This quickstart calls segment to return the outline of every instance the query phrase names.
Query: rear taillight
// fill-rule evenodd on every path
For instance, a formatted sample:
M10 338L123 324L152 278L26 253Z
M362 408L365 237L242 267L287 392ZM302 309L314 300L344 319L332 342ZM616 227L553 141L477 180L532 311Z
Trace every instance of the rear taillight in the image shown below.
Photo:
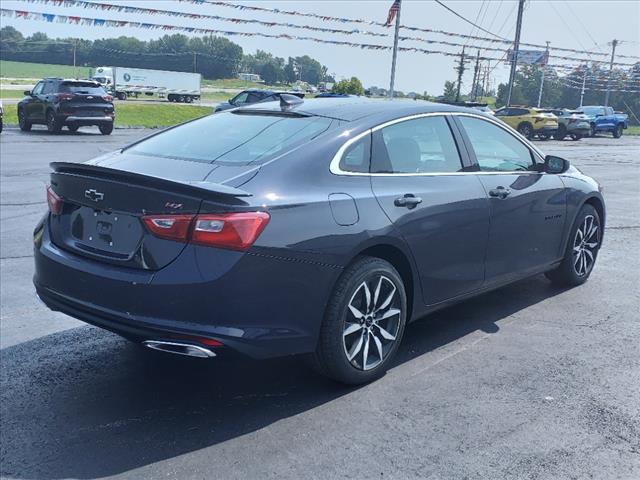
M265 212L246 212L242 213L214 214L197 215L193 227L191 241L199 245L212 246L237 250L247 250L255 241L266 226L270 218L269 214Z
M190 228L194 215L168 215L166 216L148 216L142 217L143 222L151 233L160 238L184 242L188 241Z
M102 99L107 102L111 102L113 101L113 97L110 95L106 95L102 96Z
M197 215L151 215L142 217L142 221L150 232L156 236L161 238L183 242L190 242L195 244L244 251L251 247L268 223L270 218L269 214L265 212L244 212L240 213L207 214Z
M59 93L61 94L56 94L55 98L57 102L65 101L69 101L73 99L75 95L74 94L66 93Z
M47 186L46 190L48 206L51 214L55 215L59 215L62 211L63 206L64 202L62 198L55 193L51 187L52 186Z

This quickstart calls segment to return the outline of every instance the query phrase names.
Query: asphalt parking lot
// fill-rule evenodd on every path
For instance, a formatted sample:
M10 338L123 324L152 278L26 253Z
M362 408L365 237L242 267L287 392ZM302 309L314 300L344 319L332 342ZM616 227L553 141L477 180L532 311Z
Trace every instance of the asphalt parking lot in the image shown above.
M221 362L177 357L143 350L112 334L50 311L38 303L32 287L31 229L46 210L44 189L50 161L84 161L150 133L144 130L117 130L109 137L90 129L79 135L50 136L41 128L27 134L8 128L0 135L1 383L0 475L10 479L115 478L253 478L624 479L640 479L640 137L602 137L572 142L537 142L544 151L562 156L603 183L608 215L603 248L590 281L578 288L560 291L540 275L432 315L408 327L395 366L378 382L359 388L345 388L309 372L297 358L261 362Z

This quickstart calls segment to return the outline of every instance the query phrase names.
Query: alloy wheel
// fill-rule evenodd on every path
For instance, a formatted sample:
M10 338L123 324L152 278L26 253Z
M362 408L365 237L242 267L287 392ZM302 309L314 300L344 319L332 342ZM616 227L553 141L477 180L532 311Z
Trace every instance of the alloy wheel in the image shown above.
M355 367L361 370L371 370L382 363L390 351L398 336L402 314L400 297L394 283L387 276L377 275L364 280L357 288L349 301L343 331L343 347L348 360Z
M587 215L576 232L573 248L573 266L576 273L579 277L587 275L593 266L599 243L600 234L598 222L593 215Z

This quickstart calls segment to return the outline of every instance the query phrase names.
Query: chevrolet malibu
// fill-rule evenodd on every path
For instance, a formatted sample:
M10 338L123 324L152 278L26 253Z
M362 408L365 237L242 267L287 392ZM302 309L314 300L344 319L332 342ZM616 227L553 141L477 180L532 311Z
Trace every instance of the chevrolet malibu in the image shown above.
M49 211L35 229L35 287L40 298L50 307L153 349L208 359L235 351L257 359L304 353L318 371L341 382L356 384L379 378L391 365L409 322L438 309L529 276L545 273L551 282L568 286L580 285L590 277L603 237L606 210L598 184L560 157L547 156L504 123L477 110L429 103L381 101L357 98L306 100L284 95L279 102L262 103L202 118L170 129L83 164L54 162L47 194Z

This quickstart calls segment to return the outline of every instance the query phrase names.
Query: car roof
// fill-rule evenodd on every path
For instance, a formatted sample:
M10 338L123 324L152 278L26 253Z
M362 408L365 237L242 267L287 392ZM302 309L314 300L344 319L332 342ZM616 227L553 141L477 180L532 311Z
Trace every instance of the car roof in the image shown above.
M292 111L310 115L328 117L348 121L353 121L361 119L375 117L375 121L384 121L414 114L444 112L466 112L481 116L483 113L475 109L424 101L406 100L372 99L364 97L339 97L333 98L306 99L292 108ZM280 102L267 102L240 108L242 110L262 111L275 113L281 111Z

